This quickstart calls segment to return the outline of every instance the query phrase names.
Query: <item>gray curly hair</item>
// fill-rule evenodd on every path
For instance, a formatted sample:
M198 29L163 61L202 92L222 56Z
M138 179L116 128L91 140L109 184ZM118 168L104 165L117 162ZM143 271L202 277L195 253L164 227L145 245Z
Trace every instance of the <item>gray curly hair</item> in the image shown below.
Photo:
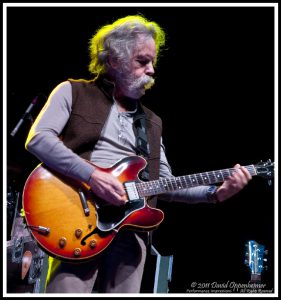
M105 73L109 70L108 59L110 57L114 60L119 62L121 65L126 66L128 59L131 55L134 49L136 40L140 35L144 35L146 37L151 37L154 39L156 47L156 55L158 56L161 48L165 45L165 33L161 27L157 23L148 21L147 19L138 15L133 16L129 16L119 19L112 24L101 27L92 37L89 42L90 58L89 71L97 77L101 74Z

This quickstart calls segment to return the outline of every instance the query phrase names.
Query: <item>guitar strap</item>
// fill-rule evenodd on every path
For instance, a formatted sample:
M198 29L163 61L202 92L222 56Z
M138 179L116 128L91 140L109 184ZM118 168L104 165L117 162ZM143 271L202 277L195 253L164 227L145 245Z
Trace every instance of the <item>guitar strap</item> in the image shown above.
M136 154L141 156L145 158L147 162L149 157L150 153L149 145L147 137L146 116L141 104L140 105L139 103L138 108L133 120L133 127L136 138ZM147 164L144 170L140 171L139 178L144 181L149 181L149 173L148 164ZM147 243L148 253L151 253L152 241L152 232L148 232L147 239L148 237Z
M150 153L150 151L147 136L146 120L146 116L141 104L140 105L139 103L138 108L133 120L133 125L134 131L136 138L136 154L141 156L148 160ZM149 175L148 164L145 169L139 174L140 179L144 181L148 181L149 179Z

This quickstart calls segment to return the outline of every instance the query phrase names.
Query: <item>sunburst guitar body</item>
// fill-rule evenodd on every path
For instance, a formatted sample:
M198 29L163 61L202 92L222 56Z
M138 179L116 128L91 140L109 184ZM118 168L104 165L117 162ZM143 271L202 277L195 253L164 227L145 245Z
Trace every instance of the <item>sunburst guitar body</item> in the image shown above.
M131 199L128 198L127 204L121 207L117 207L110 205L95 197L88 186L81 182L73 180L54 171L41 164L29 176L24 187L23 198L23 207L27 225L37 242L52 256L65 260L78 261L91 259L104 250L112 241L120 229L127 228L138 230L153 230L162 222L164 215L161 210L149 207L145 197L133 197L131 191ZM121 183L127 183L126 190L132 190L131 185L138 181L138 173L146 166L146 162L142 157L136 156L132 156L119 161L113 167L104 169L94 166L118 178Z

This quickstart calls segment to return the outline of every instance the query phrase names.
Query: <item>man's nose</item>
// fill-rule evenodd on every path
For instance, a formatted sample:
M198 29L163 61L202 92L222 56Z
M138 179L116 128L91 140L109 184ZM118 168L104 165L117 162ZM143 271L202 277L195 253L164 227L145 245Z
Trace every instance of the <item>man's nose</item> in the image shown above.
M152 76L154 74L154 70L153 63L151 62L149 62L146 67L145 74L146 72L146 75Z

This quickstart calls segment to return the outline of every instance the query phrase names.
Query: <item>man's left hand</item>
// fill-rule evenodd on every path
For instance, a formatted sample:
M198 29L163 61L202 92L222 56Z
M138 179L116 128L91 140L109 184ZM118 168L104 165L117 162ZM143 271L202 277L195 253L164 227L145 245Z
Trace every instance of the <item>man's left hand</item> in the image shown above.
M241 166L237 163L234 167L236 170L232 174L232 175L227 178L221 186L217 189L216 194L218 202L221 202L231 197L237 193L245 187L252 178L252 177L249 172L245 167Z

